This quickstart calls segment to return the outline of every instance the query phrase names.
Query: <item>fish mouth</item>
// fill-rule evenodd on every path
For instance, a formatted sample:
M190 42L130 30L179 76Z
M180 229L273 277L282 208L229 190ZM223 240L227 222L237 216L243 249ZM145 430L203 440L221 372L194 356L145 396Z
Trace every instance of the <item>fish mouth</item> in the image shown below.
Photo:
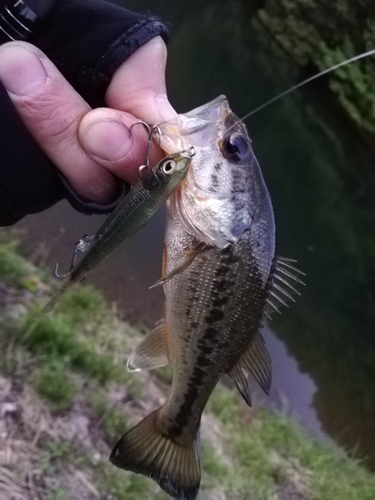
M211 101L192 110L186 113L185 112L185 116L193 117L197 116L201 116L208 120L209 117L214 118L218 118L218 115L223 116L223 111L230 109L228 101L226 95L221 95Z
M180 114L176 117L169 121L157 124L161 132L160 141L160 147L168 154L174 153L180 151L193 147L200 147L216 139L217 128L231 111L227 98L223 94L215 99L184 114Z

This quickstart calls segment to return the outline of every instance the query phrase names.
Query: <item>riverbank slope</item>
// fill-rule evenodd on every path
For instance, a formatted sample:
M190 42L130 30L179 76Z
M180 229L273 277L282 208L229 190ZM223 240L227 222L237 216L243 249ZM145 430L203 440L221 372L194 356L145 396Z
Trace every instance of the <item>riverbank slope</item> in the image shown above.
M19 254L15 243L4 238L0 243L0 348L1 356L0 393L0 498L58 500L98 499L139 500L168 500L155 483L141 476L120 471L109 464L108 457L111 447L124 432L165 400L171 375L168 369L150 373L130 374L126 371L126 359L143 334L139 330L119 319L115 307L107 304L99 292L89 287L77 288L65 296L54 313L34 324L35 306L46 301L56 286L47 276ZM285 415L260 408L256 403L250 410L234 392L220 384L211 398L202 422L202 484L199 498L213 500L256 500L375 499L375 477L349 456L327 444L316 442Z

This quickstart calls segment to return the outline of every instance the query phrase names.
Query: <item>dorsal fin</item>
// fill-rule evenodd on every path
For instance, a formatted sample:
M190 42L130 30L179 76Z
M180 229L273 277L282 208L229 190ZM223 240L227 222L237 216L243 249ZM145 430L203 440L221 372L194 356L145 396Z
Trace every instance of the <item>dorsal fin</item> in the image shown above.
M254 378L264 392L268 395L270 389L272 377L272 363L271 358L268 352L261 332L259 331L239 359L234 367L230 370L229 375L234 381L239 391L249 406L251 406L251 397L249 383L249 379L250 375Z
M275 263L272 282L267 300L266 308L264 314L270 319L273 312L277 312L281 315L280 307L284 306L288 307L288 301L295 301L293 295L300 295L300 292L294 287L299 284L306 285L298 276L306 276L303 272L293 265L297 261L295 260L278 256Z

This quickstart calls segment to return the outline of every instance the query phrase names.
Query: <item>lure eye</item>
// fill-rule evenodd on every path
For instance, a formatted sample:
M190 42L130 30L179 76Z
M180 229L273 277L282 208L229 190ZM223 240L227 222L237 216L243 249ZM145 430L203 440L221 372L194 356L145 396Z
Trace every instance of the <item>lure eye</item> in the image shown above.
M250 149L250 145L248 137L237 133L234 133L229 136L224 138L221 145L221 151L223 155L229 162L234 163L238 163L244 160L248 156Z
M174 171L176 167L176 162L173 160L167 160L163 165L162 169L163 173L167 175L171 175Z

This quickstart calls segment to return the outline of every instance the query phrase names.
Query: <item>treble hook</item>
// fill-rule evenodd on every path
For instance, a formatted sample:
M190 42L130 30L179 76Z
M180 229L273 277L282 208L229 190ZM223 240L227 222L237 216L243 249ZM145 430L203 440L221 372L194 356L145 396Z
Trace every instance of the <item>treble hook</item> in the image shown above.
M155 134L156 132L158 136L158 147L160 147L161 135L161 131L159 127L160 126L153 126L150 130L149 135L146 152L146 166L149 167L149 160L153 138Z
M160 147L161 135L161 131L159 126L150 127L145 121L139 121L132 124L130 128L130 135L132 135L132 131L133 127L137 125L141 125L147 130L148 134L147 146L146 150L145 163L139 167L138 171L140 179L143 176L145 169L149 168L150 156L151 148L153 139L155 134L159 135L158 136L158 147Z
M69 271L67 273L60 275L58 272L58 263L56 263L55 270L55 276L60 279L62 279L68 277L72 272L76 262L79 253L83 253L88 247L90 243L95 237L96 236L92 236L84 235L83 238L74 244L74 249L70 267Z
M150 135L151 131L151 127L145 122L141 120L132 124L129 130L130 136L132 135L132 129L137 125L141 125L145 127L149 135Z
M58 273L58 269L59 263L57 262L56 264L54 273L57 278L62 279L68 277L71 273L72 270L71 269L66 273L61 275Z

